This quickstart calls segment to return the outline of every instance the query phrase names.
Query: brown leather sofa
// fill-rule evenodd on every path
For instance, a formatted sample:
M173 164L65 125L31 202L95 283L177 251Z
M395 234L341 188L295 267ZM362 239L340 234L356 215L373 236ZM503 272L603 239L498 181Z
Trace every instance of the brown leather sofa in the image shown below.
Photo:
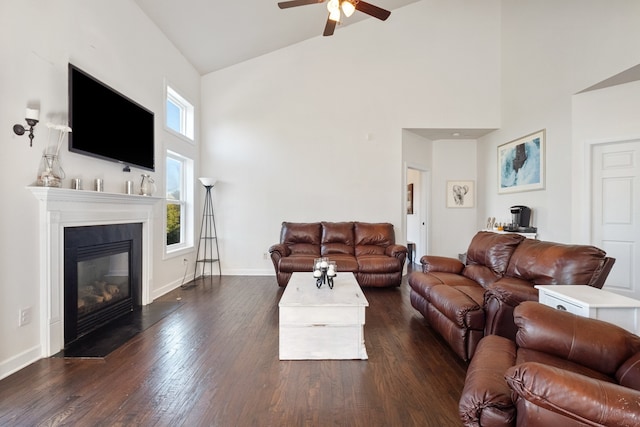
M479 232L473 238L468 249L465 264L456 259L434 256L421 257L422 271L410 273L408 281L411 288L410 297L412 304L442 336L462 359L467 361L472 358L477 344L484 335L496 334L515 340L516 329L513 320L513 310L520 302L530 300L537 301L539 295L535 285L588 285L601 288L615 260L606 256L605 252L593 246L583 245L571 245L527 239L518 234L501 234L489 232Z
M404 263L408 254L405 246L395 244L395 237L393 225L389 223L341 222L323 222L305 223L283 222L280 235L280 243L271 246L269 250L276 274L278 286L286 286L293 272L312 272L314 259L322 256L336 262L338 272L352 272L361 287L376 287L399 286L401 282Z
M459 404L460 416L465 426L640 426L640 337L614 325L603 321L582 317L533 302L524 302L514 309L514 319L518 329L515 342L496 335L484 337L480 342L467 371L464 389Z

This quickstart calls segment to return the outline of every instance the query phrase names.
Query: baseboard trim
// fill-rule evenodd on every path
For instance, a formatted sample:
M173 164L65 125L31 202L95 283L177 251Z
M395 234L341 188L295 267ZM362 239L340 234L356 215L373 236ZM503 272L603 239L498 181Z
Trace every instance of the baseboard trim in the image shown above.
M38 345L14 356L4 361L0 362L0 380L5 378L33 363L42 358L42 348Z

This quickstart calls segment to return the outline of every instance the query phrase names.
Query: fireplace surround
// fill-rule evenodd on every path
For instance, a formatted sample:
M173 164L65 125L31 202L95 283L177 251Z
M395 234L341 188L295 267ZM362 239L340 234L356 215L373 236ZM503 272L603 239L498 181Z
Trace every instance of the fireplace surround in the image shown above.
M65 344L64 337L64 237L66 228L101 225L139 223L142 228L141 251L141 279L139 301L142 306L152 302L151 296L153 264L153 231L156 227L154 211L162 199L155 197L44 187L27 187L39 201L40 219L40 301L39 305L40 351L42 357L49 357L63 349Z

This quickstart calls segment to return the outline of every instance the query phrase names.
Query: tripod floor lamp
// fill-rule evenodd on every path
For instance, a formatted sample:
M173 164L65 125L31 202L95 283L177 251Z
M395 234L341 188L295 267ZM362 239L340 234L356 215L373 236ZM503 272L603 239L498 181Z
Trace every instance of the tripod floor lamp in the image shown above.
M213 275L213 264L217 262L219 273L219 277L221 277L221 271L217 235L211 191L216 182L213 178L209 178L201 177L200 180L206 190L202 219L200 237L196 257L194 276L194 280L198 277L205 277L206 267L209 264L209 273L212 278ZM201 270L200 276L198 274L199 266Z

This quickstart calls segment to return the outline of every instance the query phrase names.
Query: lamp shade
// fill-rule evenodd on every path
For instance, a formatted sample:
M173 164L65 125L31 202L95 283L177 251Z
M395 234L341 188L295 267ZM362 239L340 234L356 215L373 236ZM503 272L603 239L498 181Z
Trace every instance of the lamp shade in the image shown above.
M341 5L342 10L344 13L346 17L350 17L355 11L355 5L349 0L342 0Z
M199 179L202 184L206 187L207 186L213 186L215 185L217 181L215 178L207 177L200 177Z

